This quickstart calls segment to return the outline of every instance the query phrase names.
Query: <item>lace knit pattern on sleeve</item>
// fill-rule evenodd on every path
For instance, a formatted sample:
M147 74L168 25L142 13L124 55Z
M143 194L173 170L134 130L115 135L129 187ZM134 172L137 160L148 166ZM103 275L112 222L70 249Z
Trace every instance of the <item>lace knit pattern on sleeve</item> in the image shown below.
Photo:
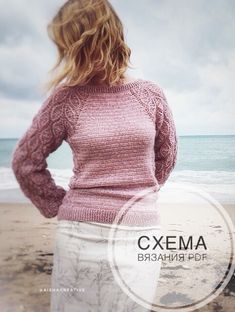
M81 101L74 98L74 94L63 88L58 88L47 98L33 119L31 125L23 136L18 142L12 156L12 167L13 171L22 191L40 211L44 216L50 218L56 216L60 205L66 193L66 191L60 186L56 185L47 166L46 158L62 144L72 130L71 124L74 124L72 120L77 117L77 113L75 113L75 109L81 106Z

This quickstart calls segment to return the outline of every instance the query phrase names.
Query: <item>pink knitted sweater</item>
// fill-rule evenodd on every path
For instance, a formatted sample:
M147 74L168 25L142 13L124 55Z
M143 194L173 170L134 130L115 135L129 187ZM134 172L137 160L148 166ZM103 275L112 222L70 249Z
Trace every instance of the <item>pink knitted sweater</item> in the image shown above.
M81 221L91 221L107 223L112 223L119 209L138 192L150 187L155 187L157 193L167 179L175 165L177 152L177 138L172 113L162 88L156 83L148 80L139 79L121 85L109 86L88 85L71 87L59 87L45 100L25 134L18 142L12 156L12 169L23 192L45 217L49 218L57 216L58 220L63 219ZM70 146L73 154L74 167L68 191L56 185L47 167L46 158L62 144L64 139ZM131 222L135 224L142 220L150 220L155 217L142 212L131 215Z

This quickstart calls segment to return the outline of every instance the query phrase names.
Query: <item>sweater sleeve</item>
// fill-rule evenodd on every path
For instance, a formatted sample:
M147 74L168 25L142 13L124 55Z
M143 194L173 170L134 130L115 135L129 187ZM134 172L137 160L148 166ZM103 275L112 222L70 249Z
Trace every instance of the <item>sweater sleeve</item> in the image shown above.
M165 183L174 167L176 163L178 146L178 142L175 125L172 112L168 104L168 102L162 88L160 88L160 94L157 101L156 114L156 128L155 151L155 175L159 183L160 187Z
M66 192L62 187L56 185L47 167L46 157L61 145L66 136L66 131L63 119L64 91L57 88L43 103L37 113L34 117L30 126L21 139L17 143L12 155L12 168L20 187L23 192L39 210L44 217L51 218L57 215L59 207Z

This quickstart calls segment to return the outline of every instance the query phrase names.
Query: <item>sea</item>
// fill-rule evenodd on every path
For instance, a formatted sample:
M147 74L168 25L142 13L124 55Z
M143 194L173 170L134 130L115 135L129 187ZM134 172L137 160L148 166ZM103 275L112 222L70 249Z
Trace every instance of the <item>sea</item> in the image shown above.
M168 181L170 182L193 185L211 195L222 204L235 204L235 135L194 135L192 136L180 136L179 141L177 163ZM5 202L18 201L20 192L19 187L11 169L11 159L12 153L18 139L0 139L0 202ZM68 189L68 181L72 175L73 163L72 154L68 144L65 141L54 153L50 154L47 160L48 168L51 172L57 184L61 185ZM14 195L18 190L18 196Z

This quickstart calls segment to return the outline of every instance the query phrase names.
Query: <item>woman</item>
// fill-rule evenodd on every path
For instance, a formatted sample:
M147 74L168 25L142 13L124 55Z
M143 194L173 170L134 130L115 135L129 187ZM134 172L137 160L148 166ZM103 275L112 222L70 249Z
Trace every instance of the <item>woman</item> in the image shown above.
M53 88L51 95L47 98L34 118L31 125L16 146L12 159L12 168L22 190L25 194L47 219L57 216L58 222L55 243L52 278L51 311L103 311L147 311L145 306L138 303L133 296L129 296L116 280L107 257L108 235L112 225L117 223L117 217L122 208L140 193L149 189L155 195L166 181L175 165L177 150L177 140L173 117L162 88L156 83L148 80L132 78L126 74L131 52L124 40L122 23L108 0L69 0L59 10L48 26L49 35L58 48L58 58L53 79L49 82L49 88ZM47 167L46 157L61 145L64 140L70 145L73 155L74 167L68 191L55 183ZM134 230L127 233L135 233L133 225L140 229L151 229L147 226L159 224L159 214L143 205L138 205L136 210L129 210L122 219L121 236L125 244L127 240L126 230ZM129 273L133 267L132 285L138 285L136 275L138 268L131 264L124 254L119 263L119 269L128 268ZM159 273L159 265L156 269L156 278ZM121 245L120 256L125 246Z

